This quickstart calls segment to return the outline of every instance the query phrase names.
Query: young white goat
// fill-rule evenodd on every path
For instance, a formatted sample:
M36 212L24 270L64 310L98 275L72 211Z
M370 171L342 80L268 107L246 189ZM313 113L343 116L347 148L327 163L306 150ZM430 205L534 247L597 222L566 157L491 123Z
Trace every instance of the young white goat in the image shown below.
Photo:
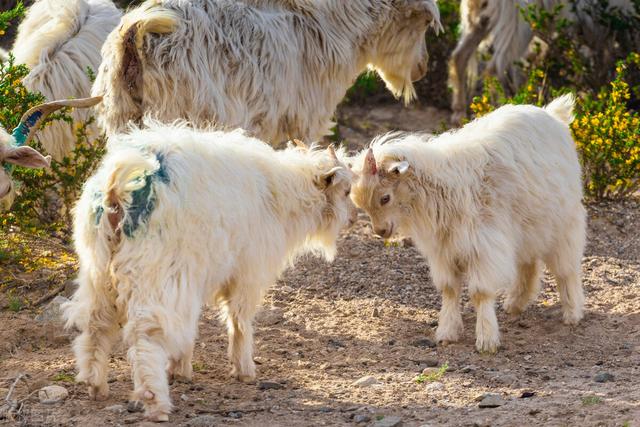
M102 398L108 394L107 367L110 349L122 326L134 380L134 397L144 402L148 419L166 421L171 410L167 374L190 378L192 350L197 333L197 323L203 302L210 300L218 304L227 323L232 374L242 380L255 378L252 320L264 293L280 274L299 254L310 251L322 254L330 261L335 256L337 234L355 212L349 196L352 173L337 157L332 148L323 151L292 148L276 152L271 147L240 132L198 132L179 125L167 126L145 123L150 128L116 136L110 143L110 150L98 171L87 183L75 211L75 242L80 261L79 288L65 310L69 326L76 325L82 332L73 345L79 371L77 379L88 383L91 397Z
M53 112L65 107L77 107L86 108L94 105L99 102L101 98L96 98L56 101L34 107L28 111L22 116L20 123L10 135L0 125L0 211L8 210L11 206L15 197L15 186L11 178L12 165L34 168L49 167L50 157L46 157L27 145L44 119Z
M97 71L101 61L100 50L109 33L115 28L122 14L110 0L37 0L29 9L25 18L18 28L18 34L12 49L17 64L24 64L31 70L22 83L31 91L42 93L49 100L77 97L82 98L89 96L92 84L87 69ZM74 125L60 120L51 123L36 134L46 152L59 161L73 150L76 140ZM76 110L72 115L74 122L84 122L89 118L88 110ZM89 128L91 137L99 136L98 128L94 125Z
M248 130L252 135L274 144L293 138L316 140L330 132L334 110L356 77L368 67L377 71L394 94L408 102L415 94L412 82L426 74L428 57L424 34L429 26L440 29L439 12L435 0L259 0L205 0L194 2L175 0L153 0L126 14L120 27L111 33L103 49L104 60L91 93L104 95L104 103L99 108L99 124L110 134L124 130L129 121L139 121L146 113L168 122L182 117L197 125L214 124L232 129L238 127Z
M429 263L434 284L443 296L436 338L442 342L457 341L462 327L459 299L463 282L467 282L471 300L477 312L476 347L480 352L495 352L500 345L499 330L494 307L497 294L502 290L508 292L504 306L508 313L519 314L537 295L543 263L550 269L557 281L565 324L575 324L582 318L584 299L581 281L581 261L585 239L585 210L582 205L581 169L568 126L572 119L573 96L567 95L555 100L545 108L530 106L505 106L457 130L433 138L418 134L385 136L374 141L370 149L360 154L355 162L359 179L353 188L352 197L355 203L367 211L377 234L386 237L399 233L410 236Z
M492 56L486 68L486 73L497 76L505 89L516 87L522 82L515 62L523 58L526 54L533 36L530 26L521 15L521 10L533 4L549 11L559 6L563 6L560 12L562 18L576 24L576 29L582 32L595 54L602 56L610 40L609 36L610 30L594 20L592 16L600 6L596 0L462 0L460 9L461 13L462 32L461 37L450 61L450 83L453 89L452 104L453 115L451 120L457 124L465 115L470 99L467 86L475 83L477 65L475 59L477 49L483 43L493 48ZM631 0L609 0L608 9L627 16L638 16Z

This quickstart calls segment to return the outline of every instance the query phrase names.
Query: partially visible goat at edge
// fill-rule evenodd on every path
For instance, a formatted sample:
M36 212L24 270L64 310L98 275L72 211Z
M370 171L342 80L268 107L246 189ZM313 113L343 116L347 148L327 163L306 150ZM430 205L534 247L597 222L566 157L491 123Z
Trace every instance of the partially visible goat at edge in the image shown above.
M425 76L428 59L425 34L428 27L441 30L436 0L281 0L257 1L203 0L195 3L173 0L153 0L126 14L120 27L111 33L103 49L104 61L99 71L92 93L105 96L99 110L99 123L109 135L126 129L128 121L138 121L147 114L164 122L182 118L198 126L211 125L231 129L241 127L264 141L275 144L294 138L314 141L330 133L335 108L357 76L368 68L377 71L393 94L409 102L415 94L412 82Z
M100 50L108 35L118 24L121 14L111 0L38 0L29 8L25 18L19 26L17 37L12 49L16 64L25 64L31 70L23 81L24 86L31 91L41 93L48 100L71 98L85 98L90 95L92 83L88 74L88 68L96 72L102 60ZM46 152L59 161L74 149L76 141L74 125L58 119L37 132L36 136ZM74 123L86 121L91 113L86 110L76 110L72 115ZM89 129L89 136L96 137L100 134L94 123Z
M13 165L32 168L41 168L48 167L50 163L50 156L44 156L36 150L28 146L38 128L48 115L64 107L71 107L88 108L99 102L101 98L95 98L54 101L31 108L23 115L19 124L10 134L0 125L0 212L8 210L13 203L16 192L16 188L11 176Z
M459 123L465 115L470 101L469 86L474 86L477 73L475 56L480 45L485 44L492 47L493 52L484 72L490 75L495 75L506 89L516 87L523 81L518 71L514 63L524 57L533 38L533 31L521 15L520 9L533 4L550 11L559 5L564 5L561 11L561 17L574 23L576 30L580 29L597 54L602 54L601 49L609 38L607 29L594 22L591 14L596 0L578 0L574 6L571 0L462 0L460 8L462 31L461 37L450 61L450 83L453 89L452 102L452 122ZM629 16L638 14L631 0L609 0L609 7Z

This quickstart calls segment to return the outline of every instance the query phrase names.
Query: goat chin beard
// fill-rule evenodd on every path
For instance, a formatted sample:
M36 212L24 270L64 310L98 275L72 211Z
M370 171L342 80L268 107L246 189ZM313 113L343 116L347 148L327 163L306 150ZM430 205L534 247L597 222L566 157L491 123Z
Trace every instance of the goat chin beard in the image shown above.
M378 71L386 85L387 89L397 98L402 99L406 106L407 105L416 98L416 94L415 89L410 77L403 77L392 75L386 75L382 72Z

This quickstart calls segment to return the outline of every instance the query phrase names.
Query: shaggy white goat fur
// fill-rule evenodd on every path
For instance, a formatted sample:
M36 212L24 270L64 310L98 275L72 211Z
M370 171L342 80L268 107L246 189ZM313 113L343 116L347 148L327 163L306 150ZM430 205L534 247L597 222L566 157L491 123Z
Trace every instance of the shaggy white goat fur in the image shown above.
M377 71L394 94L408 102L415 94L412 83L426 73L428 56L425 41L425 32L429 26L440 29L439 13L435 0L241 0L203 0L191 2L176 0L147 1L124 16L122 25L110 35L103 49L103 62L92 91L105 97L99 108L99 123L109 135L124 130L129 121L137 121L149 113L164 122L182 118L200 126L213 124L231 129L241 127L260 139L275 144L294 138L314 141L330 132L335 107L358 75L368 67Z
M549 12L559 5L564 5L561 11L561 17L577 23L595 53L600 56L609 38L607 34L609 30L593 22L590 11L594 10L597 0L578 0L574 8L570 0L462 0L460 8L461 12L462 34L450 61L450 83L453 88L452 107L454 114L451 121L458 122L464 115L470 100L467 88L469 84L473 85L477 74L475 57L476 51L481 43L492 47L493 53L485 71L498 77L505 88L519 85L518 71L513 64L525 56L533 36L530 26L522 17L519 8L526 8L533 3ZM631 0L609 0L609 7L629 16L638 15Z
M584 297L581 282L581 261L585 239L585 210L582 205L581 169L568 125L572 120L573 97L569 95L557 99L545 108L530 106L505 106L457 130L434 137L416 134L383 136L372 143L372 150L363 152L354 161L360 177L353 188L352 197L355 203L367 211L378 234L388 237L397 232L411 237L429 263L434 284L444 296L436 336L438 341L457 341L462 327L459 300L463 282L467 283L471 300L477 312L476 347L481 352L495 352L500 345L499 332L494 304L498 293L504 289L507 295L504 307L508 313L520 313L537 295L543 263L550 269L557 281L565 324L576 324L583 316Z
M218 304L227 323L229 335L229 355L235 376L243 380L255 377L252 345L253 319L263 294L285 268L300 254L312 251L333 260L339 230L356 212L348 196L352 173L331 150L289 148L280 152L239 132L198 132L179 125L166 126L145 122L150 128L115 137L99 170L87 183L75 211L75 242L80 261L79 288L65 309L69 327L75 324L82 332L73 345L79 371L77 379L88 383L91 397L103 397L108 393L107 374L109 351L122 326L135 386L134 396L145 403L148 419L166 420L171 408L166 369L173 375L190 377L192 352L202 303L209 300ZM126 227L135 222L141 204L151 209L133 232ZM136 191L149 196L136 203Z
M87 68L97 71L101 61L100 50L109 33L115 28L122 14L110 0L38 0L29 9L25 18L19 26L18 34L12 49L17 64L25 64L31 70L22 82L29 90L42 93L48 100L68 98L85 98L90 95L92 82L87 74ZM74 126L58 119L48 125L36 135L46 152L58 161L74 149L76 139ZM75 110L72 115L74 122L85 122L90 114L90 110ZM99 136L97 126L93 125L89 130L91 137Z

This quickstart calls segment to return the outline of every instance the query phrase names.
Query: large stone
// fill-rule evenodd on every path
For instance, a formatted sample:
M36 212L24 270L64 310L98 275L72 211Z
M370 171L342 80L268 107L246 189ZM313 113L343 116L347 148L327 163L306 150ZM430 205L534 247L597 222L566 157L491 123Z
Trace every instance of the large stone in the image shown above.
M39 390L38 395L40 402L44 404L53 404L64 401L68 397L68 393L67 389L61 386L57 385L51 385L43 388Z

